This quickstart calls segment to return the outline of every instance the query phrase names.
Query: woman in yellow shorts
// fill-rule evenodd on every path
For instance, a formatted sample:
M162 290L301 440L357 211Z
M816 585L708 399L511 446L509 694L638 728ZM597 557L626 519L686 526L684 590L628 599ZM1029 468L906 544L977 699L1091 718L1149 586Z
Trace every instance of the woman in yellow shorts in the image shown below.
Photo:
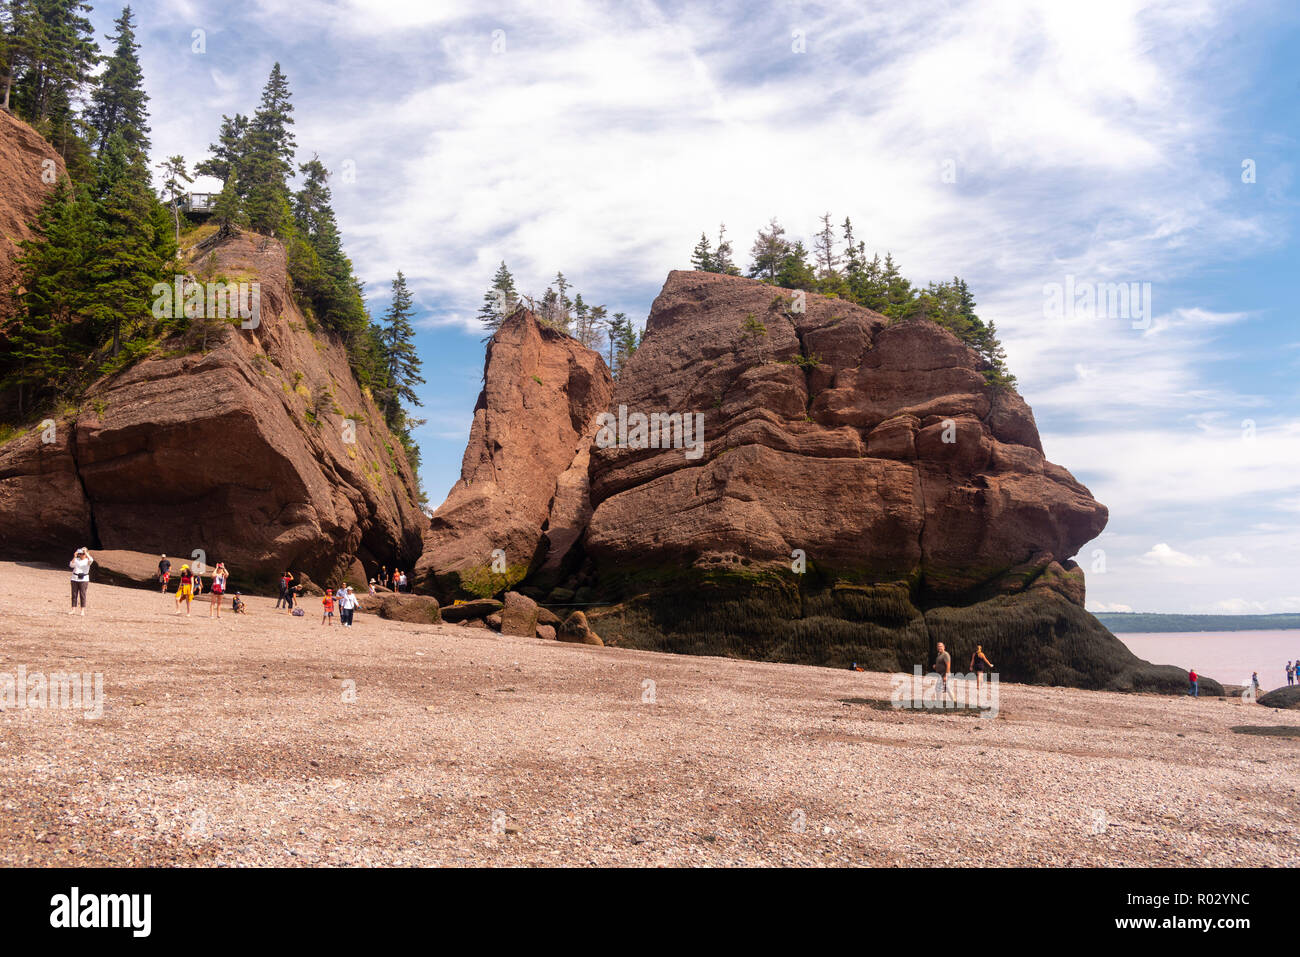
M182 566L179 578L178 590L176 594L177 613L179 613L179 607L182 600L186 603L186 615L189 617L193 595L193 575L188 564Z

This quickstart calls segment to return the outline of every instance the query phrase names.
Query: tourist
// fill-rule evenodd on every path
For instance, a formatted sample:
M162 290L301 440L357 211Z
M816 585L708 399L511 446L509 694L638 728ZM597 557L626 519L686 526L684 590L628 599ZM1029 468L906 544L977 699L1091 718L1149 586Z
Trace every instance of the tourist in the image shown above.
M194 576L188 564L183 564L180 571L178 589L176 596L177 615L179 612L180 603L184 601L186 605L186 616L190 617L193 594Z
M159 574L159 578L161 585L161 593L165 593L169 582L171 564L166 555L163 554L158 564Z
M276 606L277 609L281 607L282 603L285 603L287 607L292 608L292 601L289 590L293 580L293 577L290 571L286 570L280 580L280 591Z
M936 684L936 699L940 692L946 697L951 694L955 703L955 694L949 688L949 677L951 670L951 659L945 648L944 643L940 642L935 646L937 651L934 670L938 673L939 679Z
M69 564L71 572L71 608L68 614L77 614L80 601L80 614L84 617L88 590L90 570L95 560L84 546L77 550Z
M1286 667L1286 677L1288 686L1294 685L1295 675L1295 669L1292 662L1288 660Z
M392 591L397 592L398 590L399 578L400 574L398 570L394 569L390 583Z
M978 644L971 658L970 670L974 672L976 677L977 701L979 700L979 695L982 677L986 670L990 672L993 670L993 666L982 651L982 645Z
M224 563L218 562L214 570L211 591L210 609L209 617L221 618L221 602L225 591L228 573Z
M286 606L289 614L295 614L294 605L295 596L300 592L301 586L290 583L286 586L285 593L285 598ZM291 578L287 572L286 576ZM303 612L300 608L298 612Z
M381 565L380 576L379 574L378 582L381 587L386 587L389 583L389 579L386 566Z
M327 591L322 599L323 607L323 612L322 625L328 625L332 626L334 622L334 598L332 594Z
M203 564L201 561L193 573L193 595L196 597L201 596L203 587L202 580L202 572Z
M342 589L343 593L340 606L340 620L342 625L348 627L352 627L354 615L358 602L352 588L348 586Z
M233 595L232 604L232 609L235 614L246 614L246 602L241 598L241 593L237 592Z
M1199 678L1194 669L1189 671L1189 695L1195 697L1199 697L1198 684Z
M373 595L377 594L376 582L373 578L368 581L368 590L370 595Z
M1260 684L1258 674L1257 672L1252 672L1251 687L1254 694L1258 696L1260 689Z
M405 593L408 589L408 584L407 577L404 571L399 574L398 590Z

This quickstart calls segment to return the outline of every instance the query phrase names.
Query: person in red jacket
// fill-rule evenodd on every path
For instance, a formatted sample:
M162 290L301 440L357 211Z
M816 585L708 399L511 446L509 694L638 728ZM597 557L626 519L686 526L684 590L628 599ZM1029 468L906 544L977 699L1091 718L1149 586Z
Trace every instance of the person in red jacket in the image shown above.
M1189 671L1189 695L1195 697L1199 697L1198 688L1198 683L1199 679L1197 674L1194 669Z

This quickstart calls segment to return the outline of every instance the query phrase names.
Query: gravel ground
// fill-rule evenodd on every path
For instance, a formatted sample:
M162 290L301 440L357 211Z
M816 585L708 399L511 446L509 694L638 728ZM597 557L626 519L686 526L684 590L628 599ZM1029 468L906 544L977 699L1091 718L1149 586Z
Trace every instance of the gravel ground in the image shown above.
M359 614L353 630L320 626L319 601L308 601L306 619L275 612L273 599L251 598L249 615L210 620L205 596L190 619L175 615L171 596L93 583L87 617L68 616L66 572L0 562L0 673L102 672L103 716L89 720L77 710L9 707L0 717L0 865L1032 865L1296 865L1300 738L1232 732L1239 725L1300 730L1300 716L1234 700L1169 698L1002 684L996 718L892 709L889 675L567 645L462 628L398 624Z

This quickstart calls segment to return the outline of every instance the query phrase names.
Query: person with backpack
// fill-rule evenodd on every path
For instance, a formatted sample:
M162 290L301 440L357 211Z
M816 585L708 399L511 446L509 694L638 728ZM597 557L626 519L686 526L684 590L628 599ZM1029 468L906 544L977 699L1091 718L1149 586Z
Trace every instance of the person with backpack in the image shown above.
M159 578L161 585L161 593L165 593L169 583L171 563L165 554L163 554L158 564L159 574Z
M69 564L71 572L71 608L68 614L77 614L80 602L80 613L84 618L88 590L90 569L94 561L87 548L83 546L77 550Z

